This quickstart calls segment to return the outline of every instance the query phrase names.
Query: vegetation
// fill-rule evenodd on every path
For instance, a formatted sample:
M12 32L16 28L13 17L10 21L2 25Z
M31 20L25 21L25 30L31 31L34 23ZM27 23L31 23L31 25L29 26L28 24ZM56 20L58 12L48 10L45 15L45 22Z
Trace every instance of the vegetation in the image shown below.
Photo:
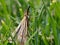
M27 10L28 6L30 6L29 13L29 22L28 33L28 37L27 41L25 45L60 45L60 0L0 0L0 45L19 45L19 41L18 43L17 39L13 39L12 37L11 35L13 31L15 31L16 28L19 24L22 19L23 19L25 10ZM12 39L12 43L9 42L8 39L10 36L13 40Z

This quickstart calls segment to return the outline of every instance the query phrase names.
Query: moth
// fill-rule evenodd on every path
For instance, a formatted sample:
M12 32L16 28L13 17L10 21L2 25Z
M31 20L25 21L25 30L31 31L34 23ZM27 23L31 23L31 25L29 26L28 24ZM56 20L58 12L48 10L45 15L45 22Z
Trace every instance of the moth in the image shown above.
M28 15L30 6L24 14L24 16L17 28L16 27L15 34L17 34L13 37L17 36L17 38L20 43L20 45L24 45L26 43L27 37L28 25Z

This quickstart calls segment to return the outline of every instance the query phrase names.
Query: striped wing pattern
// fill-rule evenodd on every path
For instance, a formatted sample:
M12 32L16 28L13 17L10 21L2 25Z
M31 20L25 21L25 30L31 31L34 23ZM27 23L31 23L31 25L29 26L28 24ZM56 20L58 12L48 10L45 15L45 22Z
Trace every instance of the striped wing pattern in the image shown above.
M26 11L25 10L24 16L20 23L16 29L12 34L12 36L15 38L17 34L17 37L20 43L20 45L24 45L27 39L27 33L28 21L28 16L30 5Z
M27 23L28 19L27 21L27 16L25 15L19 25L16 29L15 31L17 35L18 40L20 43L20 45L24 45L25 41L26 43L27 37L27 25L28 21Z
M18 35L18 39L21 43L24 42L22 43L26 42L27 36L26 38L27 32L27 21L25 16L21 22L21 29L20 27Z

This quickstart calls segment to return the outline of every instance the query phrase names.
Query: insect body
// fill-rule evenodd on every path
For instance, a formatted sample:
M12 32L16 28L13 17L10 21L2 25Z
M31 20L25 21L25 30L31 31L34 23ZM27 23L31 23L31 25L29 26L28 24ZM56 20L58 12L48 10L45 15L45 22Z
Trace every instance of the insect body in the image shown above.
M14 37L17 35L17 37L20 43L20 45L24 45L27 39L27 33L28 21L28 13L29 7L28 9L24 14L24 16L20 23L16 29L16 31L15 29L16 35Z

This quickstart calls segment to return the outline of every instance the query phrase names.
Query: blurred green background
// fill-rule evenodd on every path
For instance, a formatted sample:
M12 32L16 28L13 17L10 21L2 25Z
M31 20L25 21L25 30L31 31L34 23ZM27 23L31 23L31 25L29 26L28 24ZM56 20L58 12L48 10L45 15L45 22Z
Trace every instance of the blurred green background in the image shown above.
M29 22L28 35L28 39L26 44L24 45L60 45L60 0L0 0L0 45L20 45L18 41L15 39L14 39L11 44L8 40L9 36L10 37L13 39L11 35L11 34L16 28L19 24L22 19L23 19L24 15L24 11L27 10L28 6L30 6L29 13Z

